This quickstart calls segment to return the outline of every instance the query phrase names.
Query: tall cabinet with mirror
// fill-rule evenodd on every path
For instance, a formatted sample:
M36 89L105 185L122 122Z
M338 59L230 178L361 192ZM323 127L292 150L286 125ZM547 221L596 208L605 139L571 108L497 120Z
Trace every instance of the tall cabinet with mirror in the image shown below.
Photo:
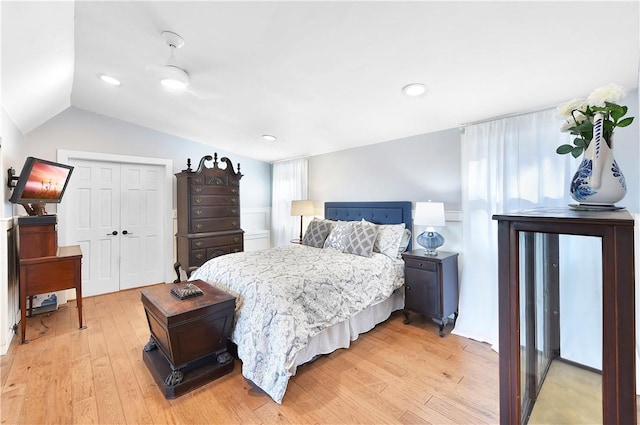
M627 211L576 211L566 208L543 208L493 216L498 223L499 281L500 424L549 423L636 423L635 362L634 220ZM572 336L563 324L570 312L571 303L580 298L577 291L601 292L601 307L591 313L600 315L602 327L598 337L601 343L601 357L597 359L600 367L574 361L564 356L562 341ZM570 252L563 248L563 241L586 236L598 242L601 276L597 276L597 288L582 287L578 277L560 271L562 264L573 258L589 267L579 250ZM578 316L577 320L589 319Z

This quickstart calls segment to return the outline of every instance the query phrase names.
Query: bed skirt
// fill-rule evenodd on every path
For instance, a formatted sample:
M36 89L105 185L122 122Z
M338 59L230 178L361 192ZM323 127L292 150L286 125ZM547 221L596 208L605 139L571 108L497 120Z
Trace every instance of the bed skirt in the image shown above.
M351 342L356 340L360 334L370 331L378 324L388 319L393 311L404 309L404 287L400 287L394 291L392 295L385 300L380 302L357 314L349 320L336 324L324 330L310 339L307 346L298 352L293 367L289 370L294 376L296 371L297 367L312 360L316 357L323 354L328 354L340 348L348 348Z

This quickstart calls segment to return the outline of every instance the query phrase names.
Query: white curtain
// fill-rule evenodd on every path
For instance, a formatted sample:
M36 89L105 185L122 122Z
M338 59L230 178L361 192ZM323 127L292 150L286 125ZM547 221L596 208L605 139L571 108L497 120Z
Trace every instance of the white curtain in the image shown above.
M290 215L291 200L306 200L308 195L308 160L305 158L279 162L274 164L273 169L272 208L272 224L271 233L273 242L272 246L279 246L287 244L293 239L298 239L300 230L300 217L294 217Z
M568 135L559 132L559 122L553 109L539 112L467 126L462 139L462 179L464 183L462 200L463 216L463 269L460 285L459 314L454 333L491 344L496 350L498 346L498 306L497 222L491 218L493 214L545 206L565 206L572 202L568 192L568 187L574 162L570 156L555 154L556 147L568 141Z

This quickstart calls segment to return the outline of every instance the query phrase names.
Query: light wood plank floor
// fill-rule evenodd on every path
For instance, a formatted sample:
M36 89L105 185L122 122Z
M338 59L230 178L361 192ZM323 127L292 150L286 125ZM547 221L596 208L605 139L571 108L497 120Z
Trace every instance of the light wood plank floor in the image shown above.
M76 303L72 301L55 312L27 318L27 337L31 342L21 345L15 337L7 355L1 357L1 424L214 424L218 423L275 424L343 424L350 423L449 424L494 424L498 422L498 355L485 344L452 335L440 338L435 324L416 315L412 316L413 323L405 326L402 314L394 313L391 318L354 342L349 350L340 350L301 367L290 382L283 402L280 406L241 376L241 363L236 360L234 372L173 400L166 400L155 384L142 360L142 347L150 339L139 290L135 289L84 299L85 330L78 330Z

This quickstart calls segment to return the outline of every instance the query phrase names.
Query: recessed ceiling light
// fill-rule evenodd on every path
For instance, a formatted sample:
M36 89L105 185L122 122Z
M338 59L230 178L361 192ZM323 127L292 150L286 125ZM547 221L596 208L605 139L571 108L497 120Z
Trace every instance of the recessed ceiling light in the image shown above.
M268 141L276 141L277 139L277 137L272 135L271 135L266 134L262 135L262 138Z
M118 86L122 85L121 84L121 82L117 79L114 77L104 74L98 74L98 77L103 81L111 85Z
M412 83L403 87L403 91L406 95L411 96L419 96L425 93L426 89L425 85L421 83Z

